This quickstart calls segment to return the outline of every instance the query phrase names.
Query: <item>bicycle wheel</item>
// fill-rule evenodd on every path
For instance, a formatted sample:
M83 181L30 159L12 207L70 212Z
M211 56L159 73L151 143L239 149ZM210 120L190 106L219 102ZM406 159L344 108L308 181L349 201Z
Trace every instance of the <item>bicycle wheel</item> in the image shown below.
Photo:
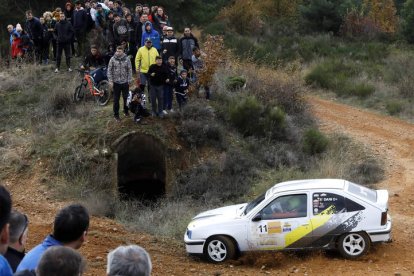
M77 103L81 101L85 98L85 93L84 86L85 85L81 84L80 85L76 87L74 94L73 100L76 104Z
M106 80L101 80L98 85L98 89L100 90L100 94L99 95L95 95L95 99L98 104L102 106L106 105L109 101L110 97L110 89L109 82Z

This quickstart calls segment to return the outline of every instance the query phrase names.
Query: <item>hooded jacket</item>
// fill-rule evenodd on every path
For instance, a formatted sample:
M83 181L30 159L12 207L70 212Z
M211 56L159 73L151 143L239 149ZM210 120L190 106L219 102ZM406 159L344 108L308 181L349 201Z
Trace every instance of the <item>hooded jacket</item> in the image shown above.
M131 62L127 55L124 52L121 56L117 56L116 53L110 60L108 66L107 73L108 81L120 84L130 83L132 80L132 67Z
M74 37L74 30L72 24L65 19L66 20L60 20L57 24L56 22L55 30L57 37L57 42L60 43L71 43Z
M155 60L158 55L159 55L157 49L154 48L156 47L152 47L148 49L146 46L141 46L143 47L140 47L137 53L135 60L136 68L140 68L140 72L143 73L147 73L149 69L150 65L155 64Z
M35 270L43 254L49 247L54 246L62 246L63 244L55 239L52 235L48 235L42 243L38 245L28 252L21 262L17 268L17 272L28 269L29 270Z
M127 22L125 19L121 19L119 22L115 22L113 26L113 31L115 42L118 45L124 40L128 42L128 27Z
M154 47L159 51L161 48L160 37L159 33L155 30L154 30L151 22L147 21L144 26L145 26L145 30L142 35L141 43L141 47L145 45L145 40L149 38L151 39L153 46ZM149 32L146 28L148 25L152 27L151 28Z

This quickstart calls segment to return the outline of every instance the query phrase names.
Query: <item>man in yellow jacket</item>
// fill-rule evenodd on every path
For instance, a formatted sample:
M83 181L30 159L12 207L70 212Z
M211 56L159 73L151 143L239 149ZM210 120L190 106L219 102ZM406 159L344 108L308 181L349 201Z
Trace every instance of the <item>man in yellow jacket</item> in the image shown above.
M151 65L156 63L156 57L159 55L157 50L154 46L153 48L152 42L150 38L145 39L145 45L139 48L135 58L135 63L138 73L139 71L140 84L140 88L144 91L146 85L148 84L148 92L149 90L149 78L147 74L148 71L150 66Z

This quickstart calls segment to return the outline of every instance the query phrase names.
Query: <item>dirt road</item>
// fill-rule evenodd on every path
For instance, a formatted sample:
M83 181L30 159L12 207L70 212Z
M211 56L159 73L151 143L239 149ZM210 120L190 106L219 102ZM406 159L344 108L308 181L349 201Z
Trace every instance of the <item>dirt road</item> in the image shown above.
M390 208L394 223L393 235L394 243L375 246L368 255L357 261L347 261L335 255L318 252L302 255L274 253L257 253L244 256L238 261L221 265L213 265L195 258L187 257L182 243L171 241L137 233L130 233L123 227L112 220L101 218L93 218L87 244L80 249L88 262L87 275L105 275L106 253L120 244L133 243L141 245L150 252L153 263L153 275L255 275L259 274L278 275L296 274L301 275L395 275L412 275L414 271L414 259L412 255L414 242L414 125L388 117L312 97L309 101L322 129L327 132L339 131L369 146L386 160L387 179L378 186L388 189L391 195ZM29 215L31 222L29 248L41 241L50 230L54 214L64 203L54 200L45 187L41 185L42 176L47 169L39 160L35 171L38 172L24 180L22 176L8 179L5 184L12 191L15 206Z

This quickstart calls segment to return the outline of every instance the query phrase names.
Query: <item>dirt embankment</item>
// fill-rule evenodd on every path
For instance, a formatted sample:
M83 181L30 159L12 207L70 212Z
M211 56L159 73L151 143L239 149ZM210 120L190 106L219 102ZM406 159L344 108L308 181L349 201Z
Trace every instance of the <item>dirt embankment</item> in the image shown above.
M375 246L367 256L357 261L348 261L333 255L318 252L302 255L297 255L274 253L265 253L249 254L238 261L221 265L213 265L195 258L187 257L182 243L158 238L143 234L128 232L124 227L109 219L93 218L90 229L88 242L82 247L81 251L88 261L87 275L105 275L106 253L120 244L133 243L141 245L150 252L153 263L153 275L255 275L259 274L278 275L296 274L303 275L360 275L364 274L375 275L392 275L396 273L403 275L410 275L414 273L414 260L412 253L414 240L414 125L392 118L375 114L355 108L316 98L309 98L313 112L318 119L323 130L327 132L338 131L350 136L372 148L379 158L384 158L386 165L386 178L379 186L390 190L390 212L393 217L394 226L393 231L394 243ZM40 184L42 172L47 169L39 162L35 168L36 174L25 179L20 176L7 179L6 184L12 193L15 207L29 215L31 223L29 248L39 243L50 230L55 212L65 203L53 200L46 188Z

